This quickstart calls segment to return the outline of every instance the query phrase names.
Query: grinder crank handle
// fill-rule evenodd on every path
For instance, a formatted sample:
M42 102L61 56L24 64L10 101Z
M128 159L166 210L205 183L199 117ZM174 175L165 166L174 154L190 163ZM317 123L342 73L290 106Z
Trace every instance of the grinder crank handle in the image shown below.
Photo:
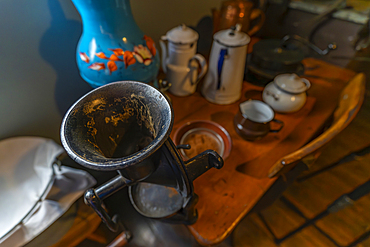
M84 202L88 205L93 208L96 213L97 213L108 228L113 232L117 232L120 227L125 234L127 241L131 238L131 233L128 231L126 231L123 225L119 220L118 215L114 215L112 219L108 213L103 206L102 200L108 197L117 191L129 185L133 184L133 182L124 178L120 174L109 181L99 187L95 189L92 188L87 190L84 195Z
M125 227L119 219L117 214L113 216L113 221L117 222L122 231L112 242L107 245L107 247L122 247L126 245L132 239L132 235L130 231L127 231Z
M216 151L212 150L207 150L185 162L185 167L190 180L192 181L204 173L208 170L213 167L219 169L223 167L224 162L222 158Z

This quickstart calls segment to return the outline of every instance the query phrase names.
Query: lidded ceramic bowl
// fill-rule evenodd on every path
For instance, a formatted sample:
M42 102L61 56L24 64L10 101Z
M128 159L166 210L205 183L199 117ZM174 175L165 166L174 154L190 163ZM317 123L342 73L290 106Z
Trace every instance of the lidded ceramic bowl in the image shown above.
M301 78L295 74L282 74L275 77L273 81L267 84L262 94L263 101L270 105L275 111L283 113L288 113L295 112L302 108L306 101L307 96L306 92L311 86L310 82L306 78Z

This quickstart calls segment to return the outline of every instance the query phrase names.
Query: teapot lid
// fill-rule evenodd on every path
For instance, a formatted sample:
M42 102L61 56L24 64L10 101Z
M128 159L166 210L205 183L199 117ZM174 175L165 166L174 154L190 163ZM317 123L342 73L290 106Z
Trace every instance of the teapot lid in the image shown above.
M247 45L250 41L250 37L245 33L240 31L242 25L238 24L237 24L235 28L225 29L227 30L222 30L214 34L213 39L219 43L226 46L231 47L235 47Z
M194 30L188 27L184 24L182 24L172 29L167 32L165 37L162 38L169 40L171 42L179 44L188 44L198 40L199 36L199 34Z
M276 86L280 89L289 93L302 93L309 89L311 85L310 84L310 83L306 78L301 78L297 75L293 73L294 74L281 74L275 77L274 82Z

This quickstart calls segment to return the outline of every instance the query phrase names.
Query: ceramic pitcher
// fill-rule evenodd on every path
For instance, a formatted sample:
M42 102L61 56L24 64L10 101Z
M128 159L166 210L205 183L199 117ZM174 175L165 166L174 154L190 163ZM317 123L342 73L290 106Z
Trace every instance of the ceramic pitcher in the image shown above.
M250 37L246 34L240 31L240 25L238 25L234 28L219 31L214 35L209 62L209 69L203 83L201 91L204 97L210 102L218 104L230 104L240 99L242 87L247 51L247 46L250 41Z
M196 90L196 86L199 81L204 75L208 68L205 58L200 54L196 54L197 48L197 42L199 38L199 33L183 24L168 31L165 35L161 37L160 43L162 51L162 70L166 73L168 82L171 84L169 91L173 94L179 96L184 96L192 94Z

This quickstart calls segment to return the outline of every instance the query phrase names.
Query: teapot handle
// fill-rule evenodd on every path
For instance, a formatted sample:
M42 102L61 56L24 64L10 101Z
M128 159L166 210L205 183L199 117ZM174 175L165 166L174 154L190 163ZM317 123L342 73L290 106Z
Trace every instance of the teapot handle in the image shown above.
M165 72L163 73L167 73L167 47L165 42L167 39L167 37L166 36L162 36L160 40L159 41L160 47L161 45L162 55L162 70Z
M250 36L254 35L255 33L261 29L265 21L266 17L264 13L261 9L253 9L251 13L250 19L251 21L257 19L259 16L260 18L260 19L257 24L254 25L250 30L246 30L246 33Z
M192 61L196 61L199 64L200 68L200 72L197 77L196 80L197 81L191 81L191 85L193 85L199 82L202 77L204 76L207 71L208 67L206 60L201 54L196 54L196 55L192 57L189 61L189 67L192 68L193 68L191 64L192 64Z
M301 78L303 82L304 82L306 86L306 90L308 90L311 86L311 85L310 81L304 78Z

